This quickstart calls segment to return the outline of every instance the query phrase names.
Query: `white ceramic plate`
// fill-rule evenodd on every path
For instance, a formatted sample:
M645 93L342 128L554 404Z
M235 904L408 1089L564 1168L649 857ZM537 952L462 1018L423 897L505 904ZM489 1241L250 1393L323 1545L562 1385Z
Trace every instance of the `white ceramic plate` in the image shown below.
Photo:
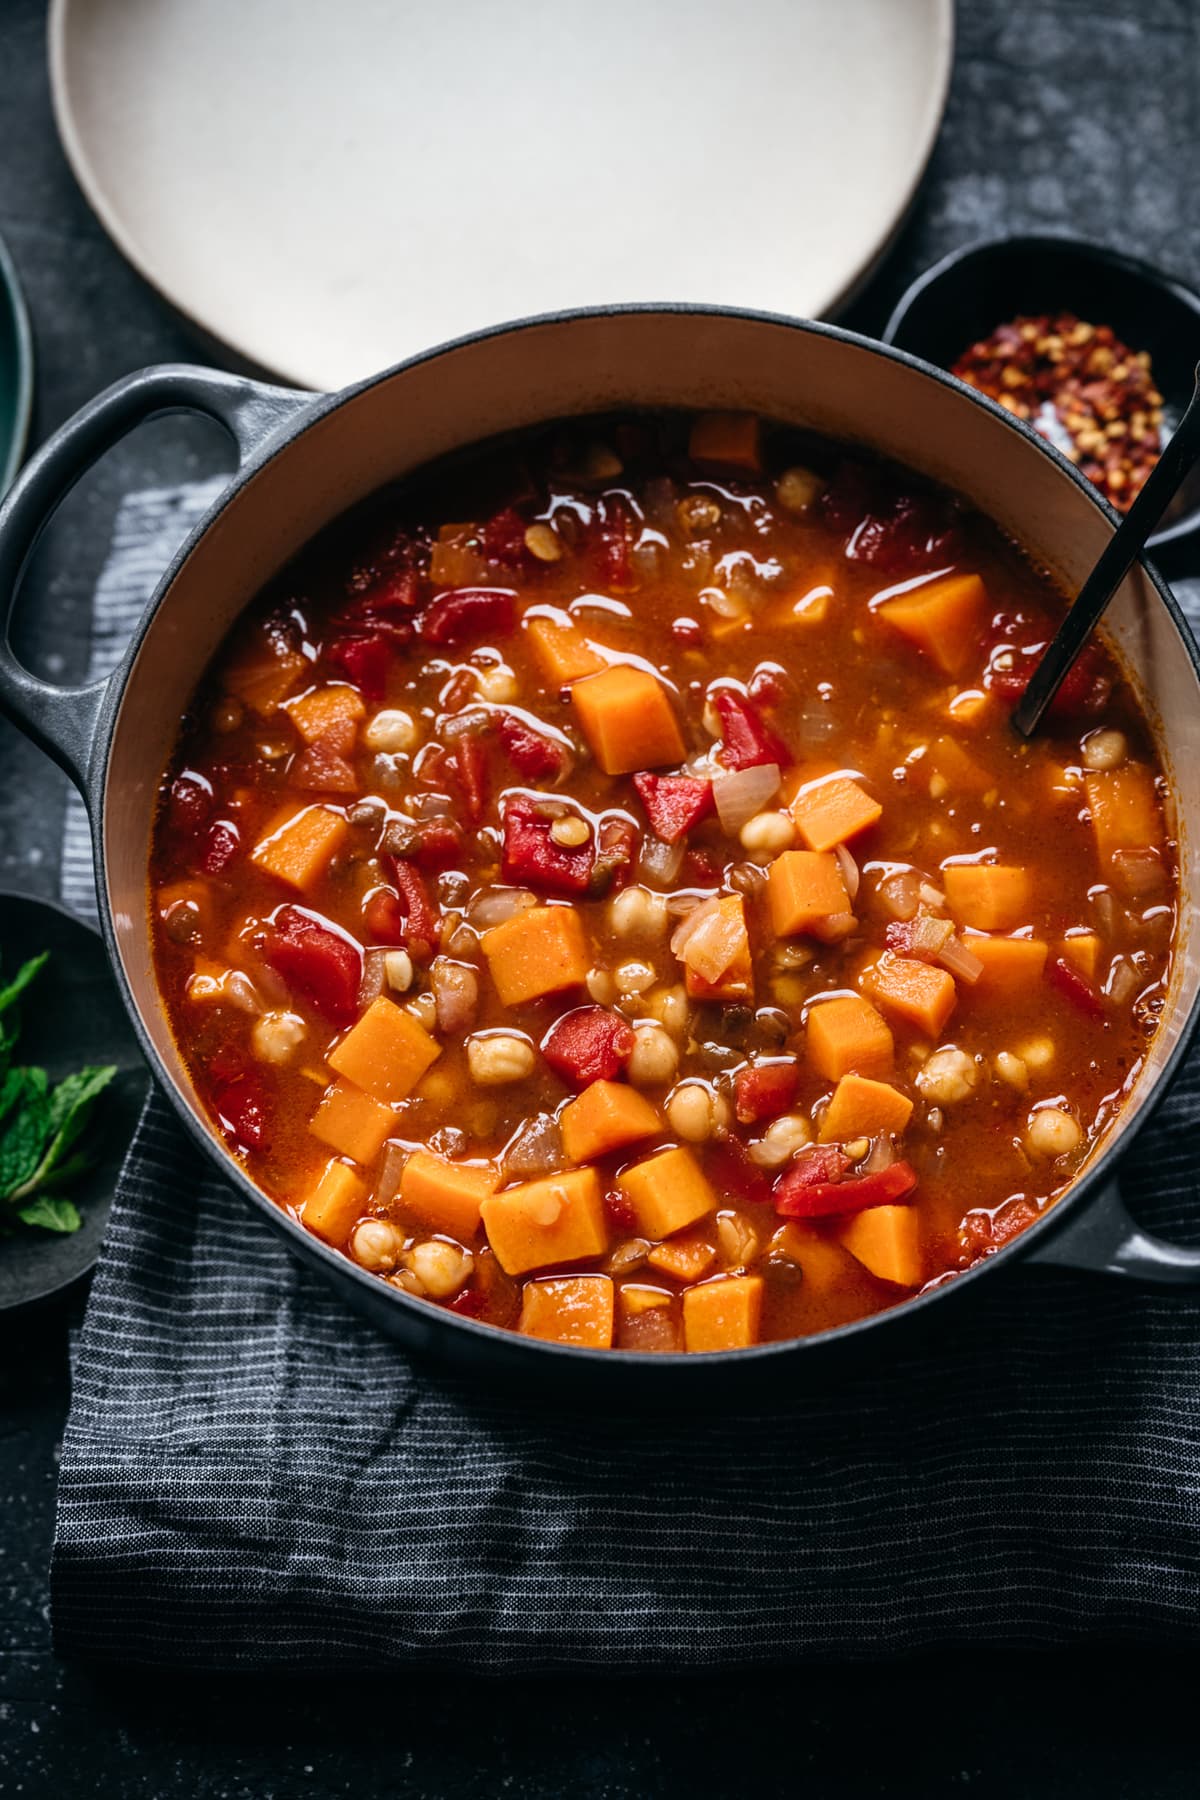
M457 334L506 319L574 306L635 301L706 301L816 316L833 309L867 273L904 217L933 144L944 102L952 51L953 0L411 0L52 0L50 68L58 126L78 181L113 239L142 274L202 329L250 360L304 386L335 388Z

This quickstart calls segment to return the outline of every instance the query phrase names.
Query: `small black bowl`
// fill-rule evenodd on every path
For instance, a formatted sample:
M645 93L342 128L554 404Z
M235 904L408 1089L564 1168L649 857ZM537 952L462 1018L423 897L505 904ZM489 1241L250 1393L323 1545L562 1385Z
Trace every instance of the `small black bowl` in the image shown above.
M81 1213L81 1230L65 1236L26 1228L0 1238L0 1314L45 1299L77 1282L97 1261L119 1172L146 1096L150 1076L116 987L99 932L53 902L14 892L0 892L0 952L6 977L14 974L24 961L45 950L50 959L18 1003L22 1028L14 1052L15 1064L44 1066L53 1084L83 1065L116 1064L118 1075L98 1100L88 1134L95 1133L96 1162L67 1192Z
M1060 236L1024 235L988 240L949 255L917 279L902 297L883 331L882 340L948 370L971 345L1016 316L1070 312L1090 323L1108 325L1132 350L1149 352L1156 383L1163 396L1166 427L1173 430L1191 398L1200 351L1200 296L1147 263L1095 244ZM1200 574L1200 475L1194 469L1179 492L1163 526L1150 539L1152 554L1169 575Z

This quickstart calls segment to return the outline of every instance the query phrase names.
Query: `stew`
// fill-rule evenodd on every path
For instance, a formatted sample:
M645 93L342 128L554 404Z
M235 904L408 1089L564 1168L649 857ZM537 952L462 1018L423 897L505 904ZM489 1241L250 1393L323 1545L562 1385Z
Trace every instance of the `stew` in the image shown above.
M745 415L602 418L553 427L446 463L387 491L313 542L245 616L203 679L164 782L149 871L158 979L177 1042L212 1122L258 1185L314 1233L384 1281L466 1316L557 1343L649 1351L711 1351L815 1332L884 1308L993 1254L1059 1196L1124 1104L1167 992L1177 869L1152 737L1114 660L1094 648L1075 665L1042 738L1020 742L1007 720L1063 605L1054 585L983 517L898 469Z

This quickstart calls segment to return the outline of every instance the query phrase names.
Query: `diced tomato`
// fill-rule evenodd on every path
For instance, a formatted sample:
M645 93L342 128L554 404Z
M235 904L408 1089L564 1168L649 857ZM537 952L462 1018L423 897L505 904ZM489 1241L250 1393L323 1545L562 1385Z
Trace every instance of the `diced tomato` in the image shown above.
M845 537L845 555L890 575L903 575L955 560L961 547L958 519L950 503L933 493L890 488L882 474L860 463L845 461L839 465L818 504L822 518Z
M464 854L464 841L461 831L448 819L434 819L421 823L408 856L425 872L438 873L461 864Z
M382 574L372 585L349 601L338 613L338 622L357 627L368 626L374 630L387 632L402 642L411 639L413 632L412 616L420 605L420 585L417 575L410 569L399 569Z
M645 772L633 775L633 782L645 808L650 824L656 835L666 843L675 843L714 811L712 781L684 776L662 776Z
M168 801L168 818L173 827L189 835L197 835L210 817L216 802L212 784L208 778L195 771L185 771L175 778L170 789Z
M516 622L515 597L510 591L501 589L462 588L449 590L437 596L421 617L418 630L427 643L438 645L455 645L487 635L505 635L512 631Z
M700 644L704 637L703 629L698 621L691 617L681 616L673 621L671 628L672 635L678 642L692 646Z
M787 1110L795 1101L798 1087L798 1070L794 1062L756 1065L742 1070L734 1078L736 1120L741 1124L751 1124L776 1117Z
M627 590L634 584L631 557L631 523L623 503L618 495L606 495L598 504L595 520L589 534L589 549L599 583L605 589Z
M1048 981L1083 1013L1092 1019L1104 1020L1107 1016L1107 1009L1103 998L1079 971L1064 959L1058 957L1049 964L1046 971Z
M763 1171L752 1161L743 1145L735 1138L727 1138L710 1145L705 1156L705 1170L710 1182L721 1197L753 1203L765 1203L771 1199L771 1182Z
M631 879L641 846L641 834L631 820L620 817L608 817L599 826L599 847L589 884L589 894L594 898L621 890Z
M512 713L503 712L497 722L498 735L506 754L519 774L526 780L556 779L564 773L570 757L565 747L534 729Z
M284 905L275 914L262 950L266 962L335 1025L345 1026L355 1021L362 970L362 949L347 936L296 905Z
M269 1144L269 1104L264 1080L257 1071L249 1071L227 1081L217 1081L212 1090L212 1098L222 1132L238 1147L247 1150L261 1150Z
M615 1080L634 1047L635 1037L631 1026L620 1016L597 1005L577 1008L559 1018L541 1042L542 1055L553 1071L571 1085L582 1088L597 1080Z
M836 1165L827 1161L832 1147L820 1146L802 1153L776 1181L773 1195L776 1212L781 1216L799 1218L826 1216L902 1201L917 1185L917 1174L907 1162L897 1161L885 1168L859 1177L845 1178L846 1159L833 1152L841 1160ZM819 1170L826 1167L837 1170L831 1175L820 1174Z
M526 523L514 507L507 507L485 522L481 532L481 540L485 556L489 562L511 568L517 568L528 564L532 559L525 543Z
M466 818L471 825L478 826L484 818L490 785L486 750L480 733L476 731L463 731L455 738L450 763L463 796Z
M384 696L393 651L387 637L377 632L335 638L327 647L325 653L327 662L368 699L381 700Z
M210 826L205 839L201 863L203 874L213 877L220 875L234 860L241 848L240 834L235 822L225 819L219 819Z
M692 848L686 853L681 870L680 880L682 886L693 888L710 888L720 883L723 875L723 865L706 848Z
M975 1209L967 1213L959 1228L959 1242L964 1263L969 1264L1001 1248L1039 1218L1036 1206L1019 1194L1006 1201L994 1213L983 1209Z
M295 786L317 792L354 793L358 792L358 782L354 769L342 754L334 750L328 739L321 739L308 746L295 757L289 768L289 778Z
M516 795L505 805L502 871L505 879L519 883L530 882L548 891L568 895L583 894L589 889L595 858L595 847L592 839L577 848L556 844L551 835L553 819L539 813L534 801Z
M728 688L720 688L713 695L713 703L722 727L723 742L719 755L723 765L732 770L773 763L778 764L781 769L790 765L793 759L788 748L778 736L767 727L751 702Z
M464 1289L452 1300L448 1302L449 1308L464 1317L476 1319L481 1317L486 1310L487 1303L486 1296L477 1288L469 1287Z
M620 1190L610 1190L604 1194L603 1206L609 1224L615 1233L622 1236L630 1236L636 1232L638 1223L637 1216L632 1204Z
M1091 716L1103 710L1112 693L1113 681L1100 652L1092 645L1086 645L1068 671L1048 710L1051 717L1066 719ZM1010 669L988 667L984 683L990 690L1014 706L1023 696L1046 645L1042 644L1014 652L1014 666Z
M870 510L874 499L874 484L868 471L863 464L843 459L838 465L818 501L818 510L824 521L834 530L848 536Z
M409 862L381 855L381 867L394 886L395 892L385 886L377 889L369 896L363 910L364 921L372 937L378 942L407 948L418 959L426 959L437 943L437 913L420 872Z

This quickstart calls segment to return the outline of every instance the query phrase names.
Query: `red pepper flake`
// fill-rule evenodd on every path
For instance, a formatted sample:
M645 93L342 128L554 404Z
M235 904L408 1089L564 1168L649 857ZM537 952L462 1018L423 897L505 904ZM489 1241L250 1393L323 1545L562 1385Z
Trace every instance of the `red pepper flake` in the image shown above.
M1155 384L1148 352L1133 352L1107 325L1093 325L1069 313L1017 317L967 349L953 366L952 373L1031 425L1060 449L1118 510L1128 510L1162 452L1163 399Z

